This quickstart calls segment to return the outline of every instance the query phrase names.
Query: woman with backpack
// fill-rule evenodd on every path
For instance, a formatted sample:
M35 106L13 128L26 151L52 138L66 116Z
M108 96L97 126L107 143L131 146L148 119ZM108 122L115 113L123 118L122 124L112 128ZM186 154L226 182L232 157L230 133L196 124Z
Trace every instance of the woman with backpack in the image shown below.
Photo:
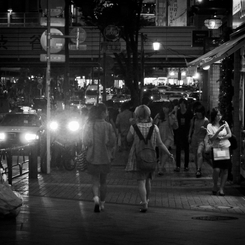
M140 143L140 139L135 129L135 125L136 125L143 137L146 139L151 128L152 132L150 140L154 150L157 145L160 150L164 151L167 155L169 157L173 158L173 155L169 152L168 148L164 145L161 139L158 127L152 123L151 117L151 112L148 106L144 105L139 105L135 110L136 124L131 126L127 135L127 139L129 142L133 141L133 143L129 155L128 162L126 167L126 171L134 172L134 176L137 180L138 184L138 189L141 200L141 205L140 212L146 212L148 208L149 201L151 189L151 181L153 177L154 170L140 170L139 163L137 160L136 151L137 148ZM156 156L155 154L155 164L156 162Z

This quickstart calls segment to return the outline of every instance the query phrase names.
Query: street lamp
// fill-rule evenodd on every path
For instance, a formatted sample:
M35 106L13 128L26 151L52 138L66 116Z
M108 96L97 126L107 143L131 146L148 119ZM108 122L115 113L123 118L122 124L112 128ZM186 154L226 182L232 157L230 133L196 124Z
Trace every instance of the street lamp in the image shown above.
M161 43L157 42L153 42L153 49L154 51L158 51L160 49L161 45Z
M143 95L144 85L144 79L145 75L144 66L144 35L145 34L141 33L141 83L140 98L140 102L142 102Z
M6 11L8 11L7 15L8 27L10 26L11 20L11 15L13 10L11 9L13 8L10 8Z

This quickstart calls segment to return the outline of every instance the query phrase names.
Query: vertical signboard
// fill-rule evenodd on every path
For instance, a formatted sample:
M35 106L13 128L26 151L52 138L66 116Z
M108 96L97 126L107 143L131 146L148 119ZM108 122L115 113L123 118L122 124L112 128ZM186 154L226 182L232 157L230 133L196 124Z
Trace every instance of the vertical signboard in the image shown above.
M187 26L187 0L169 0L168 3L168 26Z
M167 26L167 1L165 0L156 0L156 26Z

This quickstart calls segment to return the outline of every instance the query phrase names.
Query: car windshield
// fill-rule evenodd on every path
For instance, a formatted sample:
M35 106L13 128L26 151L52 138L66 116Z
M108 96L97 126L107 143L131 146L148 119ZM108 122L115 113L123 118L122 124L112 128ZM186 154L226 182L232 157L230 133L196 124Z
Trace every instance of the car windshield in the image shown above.
M7 114L3 119L0 124L0 126L20 126L35 127L39 127L41 126L40 122L37 117L36 115L28 114Z
M34 105L36 107L43 107L47 106L47 100L37 99L33 99Z
M86 93L86 95L97 95L97 90L87 90Z

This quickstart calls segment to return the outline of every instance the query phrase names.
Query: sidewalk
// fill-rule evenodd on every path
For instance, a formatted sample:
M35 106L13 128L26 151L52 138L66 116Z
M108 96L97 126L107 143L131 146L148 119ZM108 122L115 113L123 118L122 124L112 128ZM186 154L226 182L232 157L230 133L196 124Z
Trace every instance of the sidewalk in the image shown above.
M118 153L113 165L112 170L108 177L108 194L106 202L106 211L98 214L93 213L92 195L89 175L85 173L52 170L51 174L39 174L37 180L29 180L27 174L13 181L14 188L24 196L25 201L20 213L15 222L11 221L0 220L0 237L1 244L16 244L20 245L39 244L139 244L189 244L244 244L245 238L244 228L245 222L245 197L239 192L238 187L228 182L225 197L211 195L212 181L212 168L205 162L203 166L203 177L196 179L195 174L195 167L193 162L190 163L190 171L177 173L173 172L174 166L170 163L166 164L166 171L164 176L156 176L152 185L152 193L148 212L144 214L138 212L140 199L138 194L136 181L124 170L126 160L124 153Z
M155 176L152 185L152 193L150 199L150 207L186 209L187 210L195 210L210 211L226 213L236 213L245 214L245 197L239 191L237 186L228 182L227 184L225 197L216 196L212 195L212 169L210 165L205 162L202 168L202 178L196 178L194 162L190 162L189 172L184 172L183 168L179 174L173 171L175 167L172 163L166 163L166 171L163 176ZM29 180L27 175L13 181L14 188L22 194L29 196L36 196L69 199L81 201L92 201L93 198L90 185L90 176L83 172L52 170L50 175L40 173L37 180ZM140 201L138 193L136 180L131 177L131 174L124 171L126 159L125 153L118 153L113 165L112 170L108 177L108 193L106 201L108 203L130 205L138 205Z

